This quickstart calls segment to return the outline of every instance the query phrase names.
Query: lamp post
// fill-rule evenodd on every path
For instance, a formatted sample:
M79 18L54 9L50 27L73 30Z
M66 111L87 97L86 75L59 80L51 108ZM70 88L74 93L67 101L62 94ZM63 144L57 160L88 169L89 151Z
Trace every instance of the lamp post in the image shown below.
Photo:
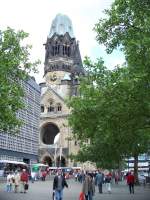
M60 159L59 167L61 167L61 163L62 153L62 148L60 144L60 153L59 158L60 156L59 161Z
M55 152L54 156L55 168L57 164L57 154L56 156L57 152L57 142L54 147L55 147Z
M60 140L60 133L59 133L55 136L54 141L54 145L55 151L54 156L55 168L57 164L57 153L58 143Z
M61 136L61 132L60 134L59 141L59 167L61 167L61 163L62 155L62 145L61 138L62 140Z

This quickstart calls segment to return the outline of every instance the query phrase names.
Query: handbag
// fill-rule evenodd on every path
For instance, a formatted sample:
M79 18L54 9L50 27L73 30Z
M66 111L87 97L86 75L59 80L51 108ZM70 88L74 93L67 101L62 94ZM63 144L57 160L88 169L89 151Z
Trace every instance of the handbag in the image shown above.
M83 192L80 192L79 199L80 200L85 200L85 196Z
M28 190L29 186L27 183L25 183L24 188L26 190Z

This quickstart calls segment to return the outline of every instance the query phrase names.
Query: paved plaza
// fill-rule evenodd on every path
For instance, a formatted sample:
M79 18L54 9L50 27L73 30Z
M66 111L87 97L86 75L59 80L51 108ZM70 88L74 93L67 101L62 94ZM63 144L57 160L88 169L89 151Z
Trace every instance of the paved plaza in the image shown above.
M30 183L29 187L30 187L28 192L26 194L22 193L17 193L17 194L12 192L8 194L5 190L5 185L4 183L0 183L0 200L52 200L52 180L48 180L44 182L38 181L34 183ZM148 184L146 187L140 186L135 187L135 194L129 194L128 188L125 184L121 183L118 185L112 185L112 193L110 194L107 193L105 187L105 183L103 186L103 194L99 194L97 189L96 187L96 192L94 197L93 200L150 200L150 187ZM82 186L80 183L76 182L73 180L68 180L69 188L65 188L64 191L64 200L79 200L79 194L81 190Z

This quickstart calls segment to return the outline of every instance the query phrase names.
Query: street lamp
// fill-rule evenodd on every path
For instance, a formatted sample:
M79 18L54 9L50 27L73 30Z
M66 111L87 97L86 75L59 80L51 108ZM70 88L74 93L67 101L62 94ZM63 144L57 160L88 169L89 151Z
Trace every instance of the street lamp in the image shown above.
M54 144L55 152L54 156L55 166L56 168L56 163L57 155L57 151L58 143L60 139L60 133L59 133L55 136L54 140Z

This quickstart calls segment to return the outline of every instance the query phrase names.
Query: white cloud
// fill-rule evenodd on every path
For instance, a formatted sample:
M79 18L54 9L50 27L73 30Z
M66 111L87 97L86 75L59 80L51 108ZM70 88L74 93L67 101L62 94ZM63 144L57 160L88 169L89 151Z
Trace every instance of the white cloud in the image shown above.
M17 30L22 29L30 34L28 42L33 45L32 53L31 55L33 60L39 59L43 62L39 68L40 73L37 75L35 75L37 81L40 82L42 81L44 66L45 50L43 44L45 43L50 30L51 23L55 16L59 13L65 14L69 16L72 21L73 25L74 32L76 39L80 41L80 49L82 58L86 55L90 56L90 57L95 59L94 54L98 55L97 49L99 51L100 47L95 40L95 34L92 30L96 22L98 22L98 19L104 16L102 11L110 6L114 0L53 0L12 0L14 1L6 0L0 0L0 29L4 29L9 26ZM112 58L113 63L115 59ZM117 59L119 61L121 59Z

